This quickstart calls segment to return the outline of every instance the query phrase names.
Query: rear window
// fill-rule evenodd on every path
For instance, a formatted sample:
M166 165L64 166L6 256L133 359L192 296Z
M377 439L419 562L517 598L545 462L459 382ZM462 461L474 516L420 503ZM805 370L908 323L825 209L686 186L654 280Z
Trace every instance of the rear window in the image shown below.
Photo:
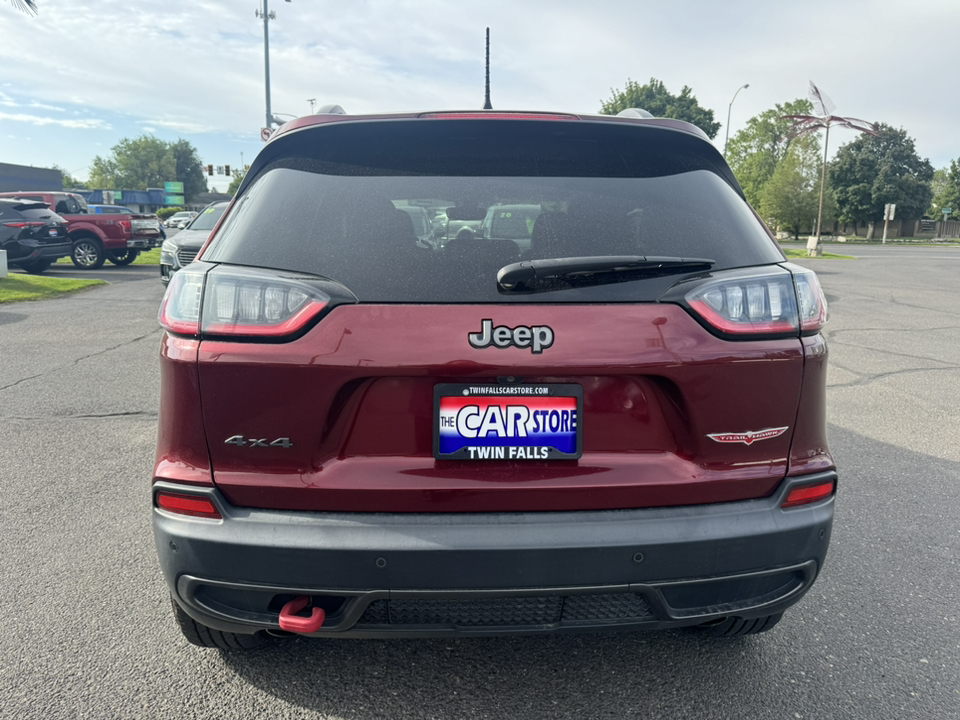
M205 231L212 231L223 214L228 204L225 202L214 205L208 206L198 214L188 226L190 230Z
M62 220L45 204L32 204L25 207L20 207L22 217L29 220L45 220L53 218L57 220Z
M581 122L410 120L341 124L308 129L270 143L267 160L239 198L204 260L305 272L330 278L345 285L363 302L604 302L654 299L679 276L554 289L529 296L502 294L495 281L499 268L525 259L617 255L658 255L714 259L717 269L781 262L783 258L750 209L723 175L730 173L712 145L685 133L611 123Z
M37 216L41 214L47 216L51 216L52 212L47 204L39 201L25 200L12 203L2 203L2 207L11 209L30 216Z

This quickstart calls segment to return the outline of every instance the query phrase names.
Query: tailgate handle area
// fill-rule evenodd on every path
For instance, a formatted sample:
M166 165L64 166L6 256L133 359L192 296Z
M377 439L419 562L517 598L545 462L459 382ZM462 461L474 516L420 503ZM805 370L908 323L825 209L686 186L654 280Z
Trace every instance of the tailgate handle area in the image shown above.
M309 616L296 615L310 603L310 596L302 595L294 598L286 603L281 610L279 616L279 622L280 628L286 631L296 633L311 633L319 630L325 619L325 612L323 608L313 607Z

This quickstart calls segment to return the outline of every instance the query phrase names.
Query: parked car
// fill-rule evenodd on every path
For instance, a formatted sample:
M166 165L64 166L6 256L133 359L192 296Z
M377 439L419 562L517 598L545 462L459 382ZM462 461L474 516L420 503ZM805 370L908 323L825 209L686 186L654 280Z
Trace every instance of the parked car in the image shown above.
M826 303L815 273L786 260L713 143L695 126L669 119L468 111L415 115L300 118L284 125L259 154L199 259L174 274L162 302L161 398L152 501L156 548L179 628L193 644L242 649L283 633L320 637L446 636L681 628L714 637L766 632L810 589L823 565L831 533L837 477L825 435ZM425 249L398 208L429 201L460 222L480 222L491 208L539 206L525 253L512 239L480 236Z
M498 203L489 208L479 230L481 237L489 239L506 239L515 242L522 253L531 249L531 236L537 219L541 213L541 208L540 204L508 205Z
M401 205L397 208L409 216L412 224L414 233L418 238L420 242L423 246L434 246L435 240L432 223L426 211L423 207L415 206Z
M43 202L0 198L0 249L6 251L8 266L17 266L30 273L43 273L57 258L69 256L71 252L71 243L67 233L67 222Z
M76 267L83 269L99 269L107 260L116 265L128 265L138 257L140 251L152 249L160 244L161 237L156 216L146 214L90 213L87 203L80 194L42 190L38 191L12 191L0 193L0 197L8 197L45 203L67 222L69 236L72 242L71 259Z
M128 207L122 206L98 204L88 204L88 212L95 214L128 214L130 215L137 214L137 212Z
M165 239L161 246L160 276L162 283L167 284L172 276L184 266L193 261L219 220L229 203L225 202L211 203L198 214L194 214L189 225L172 237Z
M191 211L181 211L170 216L165 222L166 228L184 228L198 213Z

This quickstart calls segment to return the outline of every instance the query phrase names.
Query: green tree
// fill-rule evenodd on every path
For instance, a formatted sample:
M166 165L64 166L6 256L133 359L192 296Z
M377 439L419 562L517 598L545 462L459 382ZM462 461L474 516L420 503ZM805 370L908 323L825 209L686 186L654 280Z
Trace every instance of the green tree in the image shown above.
M188 201L200 193L207 192L206 177L202 163L197 151L191 143L184 139L180 139L169 146L174 158L175 166L175 180L183 183L185 197Z
M134 139L124 138L111 149L111 156L107 158L95 157L91 166L90 180L95 187L121 189L144 190L150 187L163 187L163 182L175 178L176 162L168 143L146 134Z
M246 174L245 170L239 169L234 169L232 172L232 180L226 194L235 195Z
M812 230L816 224L819 206L822 159L818 140L813 136L806 136L798 139L791 144L786 154L777 165L772 175L760 190L759 212L776 226L791 232L796 240L804 230ZM832 215L832 207L828 206L829 196L825 194L824 220Z
M611 89L612 97L606 102L602 101L601 114L614 115L627 108L640 108L657 117L670 118L686 121L699 127L712 140L722 125L714 120L714 112L700 106L689 87L684 86L678 96L669 92L662 81L652 78L648 84L640 85L629 78L624 91Z
M82 189L86 189L88 184L74 177L64 168L58 165L53 165L53 169L60 171L62 178L62 184L65 189L73 188Z
M806 98L780 104L748 120L747 125L733 136L727 146L726 158L741 185L749 202L756 207L760 207L762 190L787 155L794 141L789 134L794 121L783 117L792 114L810 114L814 108Z
M840 220L856 223L878 222L882 217L885 204L896 203L898 218L920 218L929 207L933 196L932 183L934 172L929 160L920 158L916 153L914 140L904 131L879 122L877 136L862 134L839 149L835 158L829 167L830 183L833 189Z
M933 198L928 214L935 219L941 219L945 208L950 208L952 211L949 217L954 218L960 217L960 159L951 161L949 168L942 168L935 172L932 186Z
M93 187L119 189L144 190L150 187L162 187L166 181L178 181L183 183L187 201L206 190L206 180L197 151L188 141L182 139L169 143L146 134L134 139L124 138L111 149L111 155L105 158L95 157L91 166L90 183Z

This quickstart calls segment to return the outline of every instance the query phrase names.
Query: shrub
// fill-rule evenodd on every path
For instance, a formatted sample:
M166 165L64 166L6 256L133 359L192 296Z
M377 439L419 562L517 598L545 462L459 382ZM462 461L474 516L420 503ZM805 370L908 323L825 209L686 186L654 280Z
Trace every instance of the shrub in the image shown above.
M159 209L156 214L163 221L164 221L174 214L183 211L183 207L168 207Z

